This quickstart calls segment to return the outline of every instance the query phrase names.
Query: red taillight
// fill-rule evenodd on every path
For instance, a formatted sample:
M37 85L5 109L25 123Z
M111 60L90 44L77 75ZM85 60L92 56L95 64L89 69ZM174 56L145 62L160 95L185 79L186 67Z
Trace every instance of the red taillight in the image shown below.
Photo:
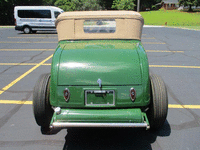
M63 93L64 93L64 97L66 102L68 102L70 97L70 92L68 88L66 88Z
M134 88L131 88L130 91L130 97L133 102L135 101L136 97L136 92Z

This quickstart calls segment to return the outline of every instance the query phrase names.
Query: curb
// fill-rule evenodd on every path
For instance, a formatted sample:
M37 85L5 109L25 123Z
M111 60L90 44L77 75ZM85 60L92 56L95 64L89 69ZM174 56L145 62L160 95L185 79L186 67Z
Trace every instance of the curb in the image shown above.
M180 27L172 26L165 26L168 28L173 28L180 29L189 30L196 31L200 31L200 29L192 29L184 27Z
M169 28L173 28L180 29L189 30L196 31L200 31L200 29L192 29L185 27L171 26L165 26L151 25L145 25L142 27L147 28L163 28L161 27Z
M165 27L165 26L153 25L145 25L142 27L147 27L152 28L157 27L161 28L159 27Z

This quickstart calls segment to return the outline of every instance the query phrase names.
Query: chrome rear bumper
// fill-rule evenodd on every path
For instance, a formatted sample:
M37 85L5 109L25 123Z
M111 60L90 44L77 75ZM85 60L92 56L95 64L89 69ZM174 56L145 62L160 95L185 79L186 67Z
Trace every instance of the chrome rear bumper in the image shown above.
M112 127L116 128L114 127L119 128L128 128L126 127L132 128L139 127L143 127L147 129L151 128L150 127L147 123L77 123L61 122L53 122L50 127L52 130L55 129L71 128L76 127L103 127L107 128L105 127L111 128L109 127L113 128Z

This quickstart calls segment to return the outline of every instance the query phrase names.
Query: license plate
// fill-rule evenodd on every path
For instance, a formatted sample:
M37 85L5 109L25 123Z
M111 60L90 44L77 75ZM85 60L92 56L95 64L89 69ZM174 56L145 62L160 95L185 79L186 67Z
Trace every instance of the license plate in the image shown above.
M90 106L111 106L115 105L115 94L114 90L86 90L85 93L85 105Z

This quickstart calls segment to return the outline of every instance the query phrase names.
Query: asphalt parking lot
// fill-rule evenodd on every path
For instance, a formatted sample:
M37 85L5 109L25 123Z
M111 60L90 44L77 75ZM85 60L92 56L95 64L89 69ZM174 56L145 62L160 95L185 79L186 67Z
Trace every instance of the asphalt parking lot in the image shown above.
M96 149L101 150L131 150L135 149L154 150L196 150L200 149L200 145L199 141L200 137L200 80L199 76L200 72L200 31L187 30L161 27L153 28L147 27L143 29L142 42L147 53L149 61L149 66L151 71L161 76L164 80L167 86L169 102L169 110L167 120L161 130L156 132L146 131L138 129L109 129L63 130L56 135L41 135L39 127L34 120L32 106L32 94L34 86L38 78L41 74L50 72L52 55L57 45L57 34L54 32L40 32L36 34L25 34L15 31L14 28L0 28L0 150L34 150L39 149L58 150L62 149L67 150L92 150Z

